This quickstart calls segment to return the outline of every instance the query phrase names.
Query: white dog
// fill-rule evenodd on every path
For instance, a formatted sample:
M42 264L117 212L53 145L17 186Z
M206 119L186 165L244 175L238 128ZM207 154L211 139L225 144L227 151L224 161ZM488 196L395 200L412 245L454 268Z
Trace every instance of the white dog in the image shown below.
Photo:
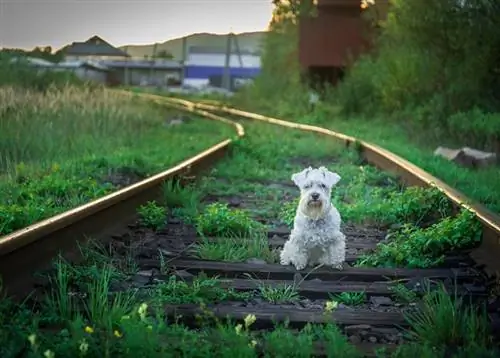
M289 238L280 254L280 261L281 265L293 264L297 270L302 270L308 265L312 266L320 264L342 270L345 259L345 235L340 231L341 219L339 212L332 204L330 200L332 187L338 183L341 178L338 174L331 172L323 166L317 169L309 167L301 172L293 174L291 178L301 191L300 201L297 209L293 228Z

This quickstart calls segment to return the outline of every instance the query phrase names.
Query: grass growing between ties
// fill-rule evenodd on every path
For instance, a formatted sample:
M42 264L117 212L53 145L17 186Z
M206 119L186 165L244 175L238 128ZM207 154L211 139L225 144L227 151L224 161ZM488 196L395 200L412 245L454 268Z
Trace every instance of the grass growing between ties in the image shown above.
M60 259L56 261L51 278L50 294L33 309L30 303L16 305L6 298L0 302L0 323L3 328L0 335L0 354L4 357L24 355L35 357L95 356L106 357L136 357L140 355L146 357L234 357L259 357L263 352L270 357L316 357L319 348L329 357L361 358L360 353L334 323L308 324L299 331L290 330L287 323L277 323L274 329L265 332L253 329L257 317L250 312L242 321L216 319L207 311L196 318L197 329L189 328L176 320L167 320L163 310L164 304L193 303L204 307L211 303L229 300L243 301L251 298L252 293L240 293L218 287L218 278L201 275L188 284L174 277L154 287L143 290L125 289L116 290L116 284L123 281L123 273L106 258L93 252L86 252L87 261L79 265L72 265ZM422 303L405 315L410 326L406 332L409 341L392 354L380 352L376 356L400 358L408 356L470 358L479 356L493 358L498 353L493 347L488 333L486 316L472 308L442 287L425 291ZM272 302L294 302L294 289L272 291L261 290L260 294ZM337 305L325 306L325 314L337 309ZM358 299L350 295L349 300L357 303Z
M394 232L393 235L387 243L381 243L374 252L359 260L357 265L364 266L399 267L422 268L435 266L443 262L445 255L464 249L472 248L480 242L481 238L481 226L474 214L464 209L455 217L447 217L432 225L426 228L421 228L410 225L406 225Z
M233 135L233 129L225 124L198 118L173 126L169 125L169 119L176 115L176 111L137 99L124 98L105 89L81 86L76 86L67 86L50 88L42 92L10 87L0 87L0 147L2 154L0 161L0 196L8 199L0 205L0 235L6 234L99 197L163 170Z

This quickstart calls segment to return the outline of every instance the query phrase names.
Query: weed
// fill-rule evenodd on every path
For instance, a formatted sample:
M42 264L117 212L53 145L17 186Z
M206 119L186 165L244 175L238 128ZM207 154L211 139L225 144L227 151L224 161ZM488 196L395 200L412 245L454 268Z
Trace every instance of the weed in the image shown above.
M342 292L341 294L337 295L331 295L330 297L334 300L342 303L349 306L356 306L361 305L366 302L367 296L366 298L366 294L363 290L363 292Z
M156 230L162 228L165 224L167 212L166 208L158 205L155 201L150 201L144 205L140 206L138 210L139 218L140 223L145 226L152 229Z
M323 325L313 326L313 333L316 339L321 342L324 346L325 352L328 358L342 357L349 358L361 358L362 355L358 352L356 348L348 342L346 337L342 333L340 329L334 324L328 323L330 324Z
M313 356L314 351L312 329L308 323L298 334L294 334L284 326L276 326L273 331L264 333L265 345L265 352L264 357L299 357L304 358Z
M397 301L401 302L402 303L411 303L416 301L418 297L417 293L414 291L406 287L405 285L401 284L396 284L390 287L391 291L394 295Z
M473 345L488 346L489 340L487 319L485 315L476 311L473 307L466 306L460 298L447 292L442 285L440 288L431 292L427 292L420 307L417 311L407 313L406 318L411 327L408 333L410 338L433 347L464 347Z
M192 186L182 187L178 181L171 180L164 183L163 189L165 201L167 206L172 209L175 208L179 208L183 207L197 209L197 204L200 200L199 196L199 192Z
M213 239L203 238L200 243L196 244L195 249L195 255L201 259L236 262L242 262L252 258L260 258L270 263L277 262L278 256L278 251L270 249L267 235L256 233L252 238L232 237L228 237Z
M281 284L283 285L273 286L260 285L258 289L259 295L267 301L274 304L287 303L297 302L300 298L297 288L293 285Z
M193 303L197 304L204 303L216 303L221 301L234 300L246 300L250 298L250 294L237 292L232 289L225 289L221 288L218 279L199 276L193 279L193 281L188 283L180 280L175 276L171 276L167 281L158 285L148 292L155 302L163 304L180 304Z
M437 265L443 261L445 255L453 251L472 247L480 241L481 226L473 213L465 209L455 217L447 217L427 228L423 229L410 226L405 226L397 232L394 235L387 243L380 243L374 252L365 256L358 261L359 265L391 267L399 266L427 268Z
M210 236L239 236L248 237L257 229L261 227L259 223L252 220L244 211L236 209L232 210L225 204L219 202L208 205L205 209L196 219L196 224L198 232L203 235Z

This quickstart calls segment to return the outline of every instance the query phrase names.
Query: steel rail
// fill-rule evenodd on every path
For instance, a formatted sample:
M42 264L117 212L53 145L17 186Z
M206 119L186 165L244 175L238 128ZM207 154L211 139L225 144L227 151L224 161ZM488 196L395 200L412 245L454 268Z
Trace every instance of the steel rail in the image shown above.
M219 121L234 127L236 133L235 138L229 138L218 143L190 158L162 172L103 197L23 228L0 238L0 277L2 281L2 289L15 298L21 298L30 292L36 280L32 275L36 271L47 268L54 257L61 253L66 257L78 260L79 256L79 245L90 238L106 241L111 235L126 229L127 225L132 223L136 216L137 207L148 201L161 198L162 186L166 180L175 180L183 176L196 174L211 166L225 155L234 141L245 135L243 126L235 122L193 107L189 108L172 103L168 105L203 116L212 120Z
M494 213L481 204L473 201L464 194L410 162L395 154L377 145L337 132L317 126L296 123L228 107L219 102L219 105L215 105L198 102L191 102L183 99L146 94L141 96L152 98L154 97L161 102L160 98L164 98L166 103L176 104L191 108L195 108L227 114L309 132L313 132L331 137L342 142L347 146L357 146L361 154L367 162L389 172L397 174L406 184L425 187L435 187L450 199L456 208L465 208L474 213L482 225L482 241L479 247L471 251L470 255L477 264L483 266L484 271L491 276L497 276L500 272L500 216ZM218 101L210 101L214 103Z

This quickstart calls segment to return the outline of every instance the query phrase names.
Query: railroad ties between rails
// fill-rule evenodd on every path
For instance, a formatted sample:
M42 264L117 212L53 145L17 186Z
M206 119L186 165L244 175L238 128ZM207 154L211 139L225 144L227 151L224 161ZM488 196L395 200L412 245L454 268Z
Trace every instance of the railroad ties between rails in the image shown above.
M477 270L466 252L448 257L441 267L429 269L383 268L350 267L359 256L374 249L384 236L371 237L348 226L344 228L347 238L347 264L343 270L320 267L298 271L293 267L250 260L246 262L224 262L199 259L193 256L192 249L197 242L225 240L222 238L202 238L173 217L166 230L158 232L141 247L133 250L138 271L129 286L140 290L150 289L167 282L173 276L190 284L201 274L211 277L217 277L219 287L240 292L257 292L261 290L294 290L299 298L291 302L271 303L259 298L248 301L223 301L203 307L193 304L164 305L164 310L170 318L193 328L198 327L199 316L208 314L222 321L227 318L240 321L250 314L254 314L257 320L251 328L258 331L272 330L277 322L287 322L289 329L300 331L307 324L322 324L334 322L357 348L370 358L377 349L384 347L388 353L404 342L403 331L409 325L403 313L414 308L416 303L399 304L395 290L402 284L406 290L423 294L430 281L434 286L441 282L449 292L455 292L468 302L479 302L487 298L487 290L483 275ZM326 302L343 293L364 294L363 301L354 306L341 304L331 312L325 311ZM129 233L113 236L116 247L126 246L136 237L144 236L143 228L131 224ZM287 239L290 231L281 228L268 231L268 242L271 249L279 249ZM315 356L325 356L322 344L318 343Z
M428 283L441 283L448 289L467 299L483 303L487 298L488 286L492 281L481 272L484 265L477 265L467 252L453 253L447 256L441 267L432 269L380 268L352 267L359 256L372 250L384 239L384 233L373 231L367 233L345 225L343 229L347 237L347 261L343 271L323 267L306 269L299 272L293 267L267 263L257 260L242 263L202 260L193 256L193 247L202 240L216 241L224 238L200 238L177 219L170 217L167 231L159 231L133 255L139 272L124 286L140 290L154 287L175 277L192 284L199 273L217 277L221 288L238 292L254 292L263 288L279 290L288 287L296 291L298 299L284 303L270 303L260 299L223 301L202 307L193 304L165 305L163 310L172 318L178 318L188 326L198 327L197 317L208 310L215 317L222 320L228 317L238 321L250 314L257 316L252 330L270 330L276 322L288 322L291 330L299 330L309 323L323 323L334 322L366 356L373 356L375 350L382 347L392 350L404 341L402 331L408 324L404 313L416 308L414 303L398 304L396 288L401 286L413 292L422 292ZM119 250L141 236L141 228L134 224L136 207L160 195L160 186L165 180L198 174L224 155L232 141L228 140L165 172L104 198L0 239L0 272L6 279L6 287L24 293L28 287L44 287L48 284L28 277L36 271L45 268L60 249L73 258L79 242L89 235L112 244ZM334 295L344 293L365 293L365 300L354 306L342 304L330 312L325 310L326 303ZM277 230L271 229L267 232L269 248L280 249L290 232L282 228ZM221 117L197 109L186 101L176 101L176 106L185 105L188 110L216 119ZM491 326L497 327L496 307L491 307ZM324 350L320 342L316 348L316 356L325 356ZM240 137L244 135L243 127L236 126ZM490 212L487 217L496 219ZM486 229L491 232L491 225Z

